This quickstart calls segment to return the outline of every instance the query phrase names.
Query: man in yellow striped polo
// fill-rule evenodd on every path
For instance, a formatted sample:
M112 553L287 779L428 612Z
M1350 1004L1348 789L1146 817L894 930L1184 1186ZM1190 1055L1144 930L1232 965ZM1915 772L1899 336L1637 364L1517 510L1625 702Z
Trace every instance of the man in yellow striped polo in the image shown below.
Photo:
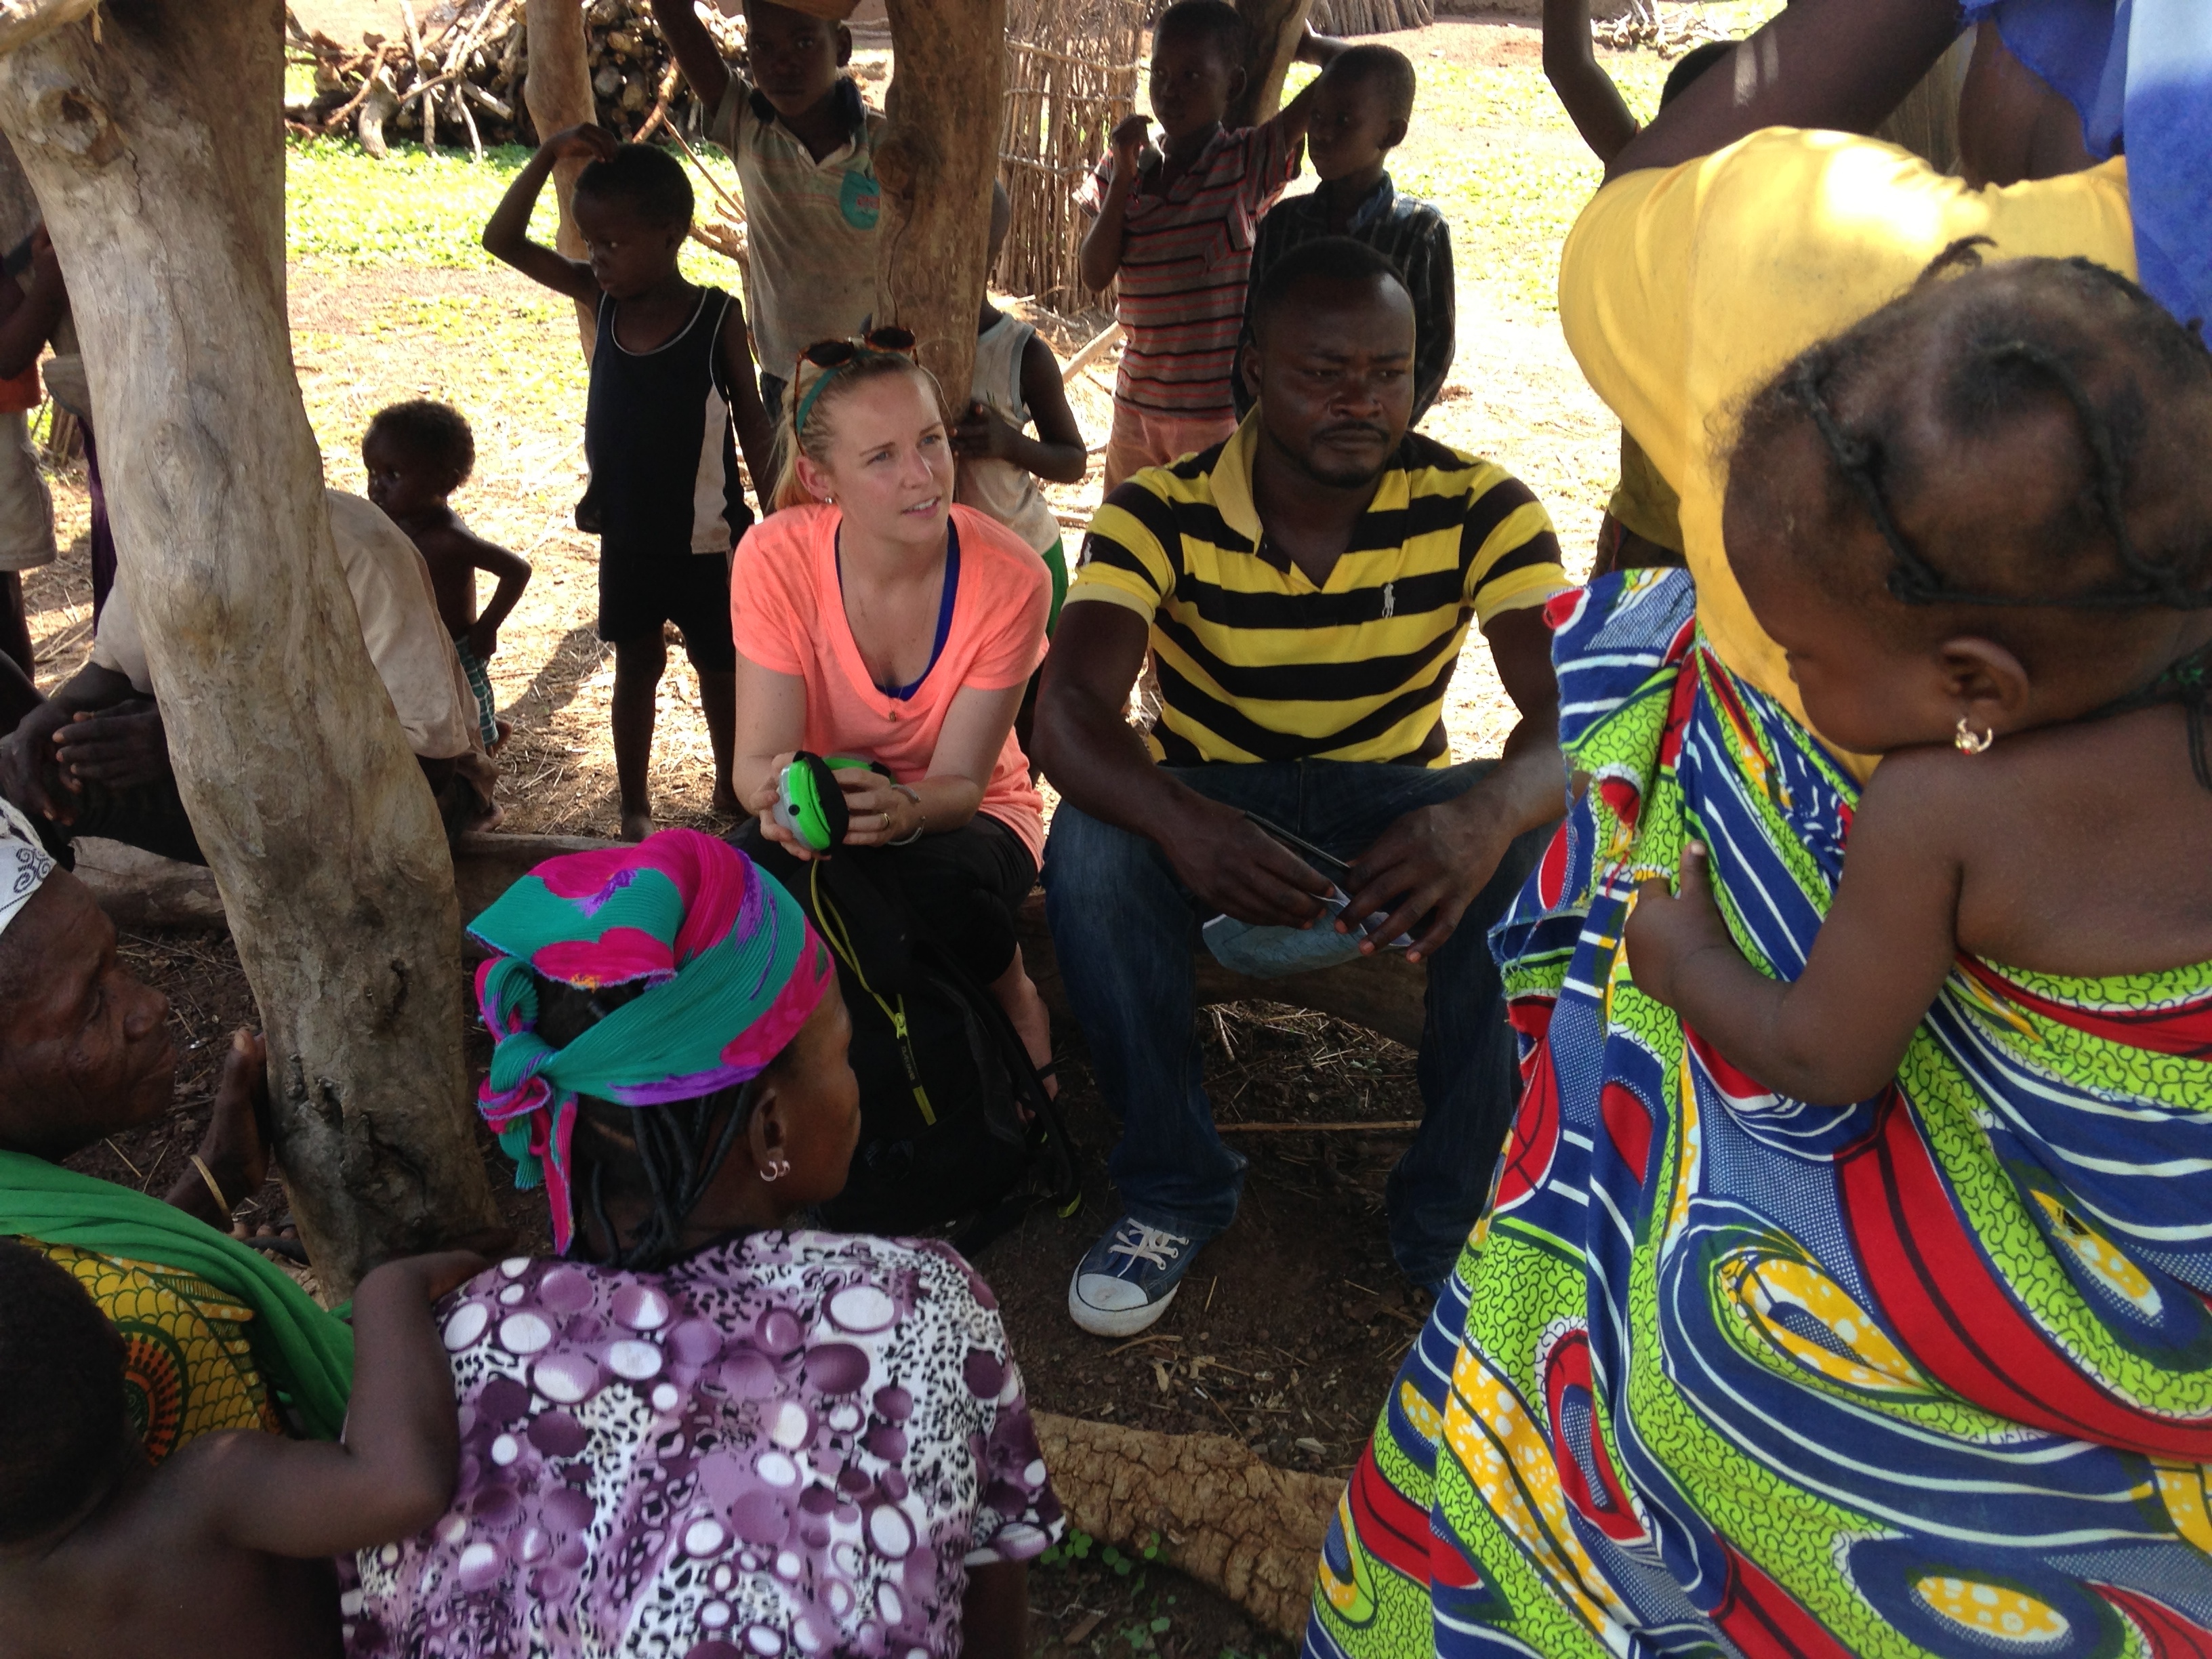
M1199 933L1231 964L1292 971L1412 937L1407 957L1428 965L1428 999L1419 1069L1425 1121L1388 1187L1391 1249L1409 1279L1433 1289L1449 1271L1486 1198L1518 1091L1514 1045L1485 933L1532 868L1565 799L1543 602L1568 586L1547 514L1530 491L1498 466L1409 431L1416 325L1412 301L1387 256L1346 238L1304 244L1271 270L1254 300L1255 337L1239 365L1259 402L1233 436L1211 450L1139 472L1109 495L1093 520L1046 672L1036 727L1036 755L1060 793L1043 871L1057 957L1106 1097L1124 1122L1109 1167L1125 1211L1076 1267L1070 1313L1085 1330L1127 1336L1158 1319L1199 1248L1234 1218L1244 1163L1215 1133L1194 1025L1193 943ZM1521 718L1498 757L1453 764L1442 706L1471 620L1480 629ZM1158 663L1161 711L1149 735L1132 728L1124 712L1148 651Z

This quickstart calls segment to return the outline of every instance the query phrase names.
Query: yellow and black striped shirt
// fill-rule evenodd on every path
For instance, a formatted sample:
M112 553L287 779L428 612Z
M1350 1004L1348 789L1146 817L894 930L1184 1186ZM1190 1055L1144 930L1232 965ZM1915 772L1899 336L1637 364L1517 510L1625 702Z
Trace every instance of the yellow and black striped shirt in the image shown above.
M1445 766L1451 761L1442 705L1469 623L1540 603L1569 586L1547 512L1530 490L1495 465L1408 432L1328 582L1318 587L1288 558L1266 545L1249 486L1256 414L1224 443L1166 467L1146 468L1110 493L1094 516L1067 602L1106 601L1135 611L1150 623L1164 707L1149 743L1155 758L1173 764L1313 758Z

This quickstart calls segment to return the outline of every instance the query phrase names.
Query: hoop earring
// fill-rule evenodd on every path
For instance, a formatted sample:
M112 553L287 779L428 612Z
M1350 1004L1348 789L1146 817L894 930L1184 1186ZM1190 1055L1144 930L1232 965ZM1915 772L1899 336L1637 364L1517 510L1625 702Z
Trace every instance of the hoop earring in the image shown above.
M1962 753L1972 756L1984 753L1995 741L1994 729L1976 732L1970 727L1967 717L1962 714L1958 721L1954 740L1955 748Z
M788 1159L780 1155L771 1158L761 1170L761 1179L767 1182L773 1182L788 1175L791 1168Z

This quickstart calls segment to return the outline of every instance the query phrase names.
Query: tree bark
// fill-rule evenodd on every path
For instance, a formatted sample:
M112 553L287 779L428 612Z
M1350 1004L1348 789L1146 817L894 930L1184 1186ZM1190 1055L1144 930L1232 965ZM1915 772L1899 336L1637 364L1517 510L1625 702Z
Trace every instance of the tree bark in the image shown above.
M0 27L0 120L39 196L70 286L99 425L121 568L162 698L175 769L266 1024L277 1152L302 1231L327 1287L341 1296L374 1261L497 1221L464 1099L456 909L450 861L430 795L369 659L332 543L317 448L292 368L284 290L281 107L283 0L107 0L97 45L89 22L70 22L27 42Z
M1207 1434L1178 1435L1040 1413L1035 1415L1040 1445L1072 1525L1103 1540L1139 1549L1154 1546L1160 1559L1219 1591L1275 1633L1295 1641L1304 1626L1323 1535L1346 1486L1342 1480L1278 1468L1233 1438Z
M1231 128L1256 125L1270 118L1279 109L1284 78L1295 57L1312 0L1237 0L1237 8L1248 24L1247 82L1243 92L1233 104L1225 124Z
M524 100L540 143L569 126L597 121L597 110L587 58L581 0L526 0L525 14L527 64ZM555 167L554 181L558 212L557 250L572 259L585 258L585 243L573 217L574 182L586 164L580 161L564 161ZM584 356L588 362L596 338L596 319L590 307L579 301L576 308Z
M971 386L977 318L984 295L990 205L1002 118L1006 0L889 0L896 75L886 99L890 125L876 149L876 172L881 189L876 321L902 325L917 335L922 361L937 376L953 412L965 407Z

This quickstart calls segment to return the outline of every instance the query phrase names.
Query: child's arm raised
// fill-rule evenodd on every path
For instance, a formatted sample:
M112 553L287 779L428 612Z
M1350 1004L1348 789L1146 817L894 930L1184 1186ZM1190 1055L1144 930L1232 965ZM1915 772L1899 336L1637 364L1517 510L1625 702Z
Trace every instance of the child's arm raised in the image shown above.
M527 230L532 210L556 163L567 159L605 160L615 155L617 141L604 129L586 123L562 131L545 141L516 176L485 227L481 243L488 252L546 287L584 304L597 304L602 293L587 262L571 259L530 239Z
M1952 44L1959 30L1955 0L1796 0L1737 46L1732 64L1717 64L1675 99L1607 164L1607 179L1630 171L1668 167L1713 153L1764 127L1791 126L1868 134L1890 112Z
M1597 63L1593 48L1590 0L1544 0L1542 20L1542 59L1546 76L1585 143L1601 162L1610 162L1638 131L1638 124L1610 76Z
M1109 138L1112 163L1111 177L1095 217L1081 242L1079 256L1079 273L1086 288L1101 291L1115 278L1123 252L1126 206L1138 179L1139 161L1149 138L1149 122L1144 115L1132 113L1117 125Z
M311 1559L386 1543L418 1531L442 1514L452 1497L459 1450L457 1411L448 1362L429 1308L434 1299L484 1269L484 1260L467 1251L452 1251L385 1263L362 1280L354 1298L356 1369L343 1443L295 1442L254 1431L211 1436L191 1444L161 1471L176 1485L178 1502L193 1506L200 1523L237 1547L288 1558Z
M738 442L763 515L771 513L777 481L775 414L765 408L752 359L749 330L741 303L733 296L726 313L718 346L723 374L732 392L732 410Z
M478 658L487 660L497 651L497 630L518 603L532 574L532 568L526 557L479 538L471 537L471 555L472 568L493 575L496 583L495 594L467 631L470 647Z
M973 401L951 431L954 453L959 458L1005 459L1042 479L1067 484L1081 483L1087 470L1088 454L1083 434L1068 404L1058 362L1042 338L1033 334L1024 349L1020 391L1039 434L1032 440L979 401Z
M1961 866L1951 850L1948 824L1971 821L1926 786L1944 756L1905 753L1886 759L1864 793L1852 826L1844 872L1803 970L1795 982L1769 979L1741 956L1712 896L1706 849L1693 842L1684 856L1679 897L1660 879L1643 884L1625 930L1631 969L1637 988L1669 1006L1741 1070L1778 1093L1814 1104L1844 1104L1872 1096L1892 1079L1915 1030L1935 1000L1953 965Z
M732 76L714 41L697 16L695 0L652 0L652 12L687 82L711 119L721 103Z
M1279 111L1273 122L1285 136L1285 143L1295 143L1304 137L1309 128L1315 92L1321 81L1317 76ZM1306 27L1294 54L1295 59L1324 69L1348 48L1348 41L1321 34Z

